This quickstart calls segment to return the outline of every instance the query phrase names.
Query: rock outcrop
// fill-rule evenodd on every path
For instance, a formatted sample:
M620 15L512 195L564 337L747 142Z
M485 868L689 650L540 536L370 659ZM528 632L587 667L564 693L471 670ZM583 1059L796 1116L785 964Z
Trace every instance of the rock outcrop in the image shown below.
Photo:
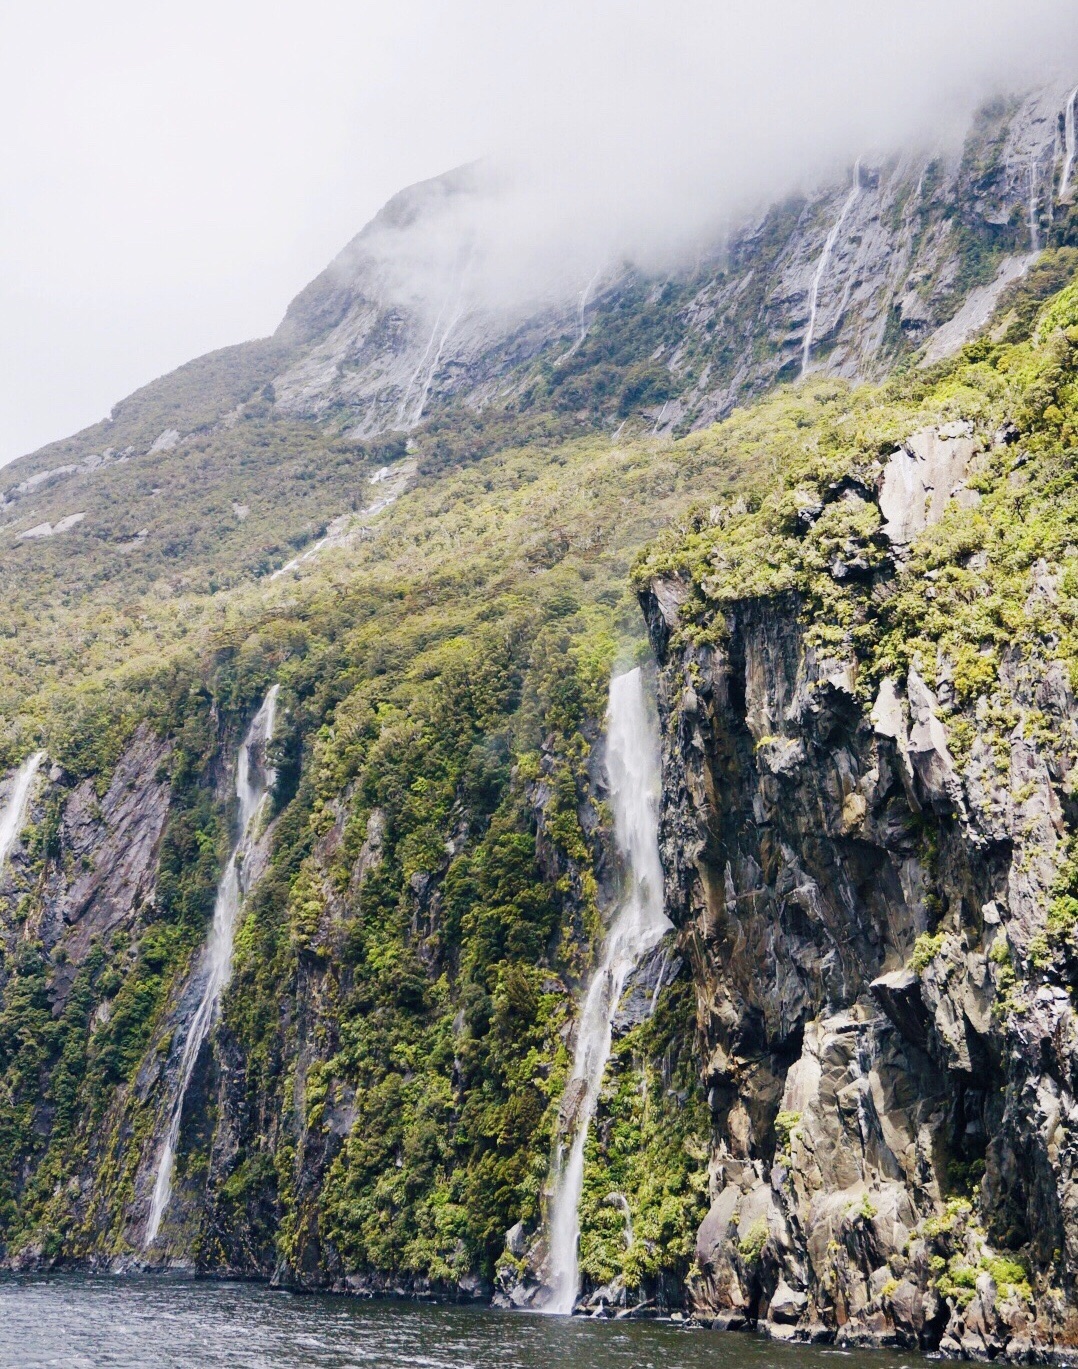
M776 1338L906 1346L1013 1359L1071 1348L1078 1337L1078 1201L1074 1184L1078 1018L1065 983L1013 967L1044 964L1048 911L1066 849L1063 810L1074 760L1078 705L1059 667L1043 672L1015 649L1001 664L1000 688L1011 710L1005 741L982 708L961 766L954 757L947 711L916 665L867 692L855 660L837 661L807 641L800 601L792 594L736 602L726 610L718 645L690 645L671 635L678 587L656 582L644 604L659 657L666 742L663 833L668 902L695 977L701 1054L714 1127L710 1169L711 1209L700 1229L691 1292L696 1315L722 1327L759 1326ZM896 559L948 496L959 499L976 449L967 432L937 430L906 442L884 469L877 495ZM1054 584L1046 566L1036 583Z

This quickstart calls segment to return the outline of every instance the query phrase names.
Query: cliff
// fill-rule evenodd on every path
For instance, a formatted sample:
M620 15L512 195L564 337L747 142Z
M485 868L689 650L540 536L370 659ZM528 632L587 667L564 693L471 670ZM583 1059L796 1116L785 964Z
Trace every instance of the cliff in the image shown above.
M691 1298L697 1314L725 1326L759 1324L777 1338L900 1344L982 1357L1018 1359L1071 1347L1075 1333L1075 1214L1068 1135L1074 1062L1072 836L1076 730L1070 596L1074 510L1071 457L1043 427L1045 409L1004 383L987 406L953 388L947 409L971 414L891 441L879 430L787 473L785 490L752 513L713 512L675 552L653 552L640 568L652 641L660 656L666 737L664 851L669 896L696 985L698 1042L714 1128L709 1168L711 1208L699 1231ZM1073 365L1072 290L1043 322L1034 344L1058 394Z
M585 1304L644 1315L679 1306L712 1325L1011 1358L1067 1351L1077 1334L1070 1117L1078 884L1073 848L1078 671L1078 293L1059 91L985 110L960 153L858 166L855 180L770 209L680 276L617 272L531 310L524 325L465 305L435 326L446 299L411 275L409 250L490 191L474 168L403 194L293 306L276 339L205 358L124 401L108 424L17 464L3 503L0 830L11 849L0 870L0 1246L6 1267L178 1267L317 1288L534 1302L549 1256L543 1222L555 1145L576 1105L568 1087L581 1000L618 895L602 741L610 671L655 658L664 737L662 851L671 932L629 977L584 1159L579 1267ZM277 727L260 764L275 782L234 875L243 888L228 984L192 1065L215 901L236 849L237 769L251 716L276 684ZM152 1239L150 1216L164 1141L178 1112L169 1202ZM11 796L29 774L26 810Z

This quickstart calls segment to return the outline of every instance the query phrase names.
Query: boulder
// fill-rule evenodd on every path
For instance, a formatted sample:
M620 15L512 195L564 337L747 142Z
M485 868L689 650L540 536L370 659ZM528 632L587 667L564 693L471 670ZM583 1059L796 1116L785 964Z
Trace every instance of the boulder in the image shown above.
M781 1279L768 1307L768 1317L770 1321L782 1324L795 1324L800 1320L808 1304L808 1298L805 1292L793 1289Z

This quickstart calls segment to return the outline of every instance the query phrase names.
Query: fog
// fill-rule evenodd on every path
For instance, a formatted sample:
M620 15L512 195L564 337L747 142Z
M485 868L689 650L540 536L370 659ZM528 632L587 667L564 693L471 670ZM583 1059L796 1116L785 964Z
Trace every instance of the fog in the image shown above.
M796 188L838 176L863 152L953 141L975 104L994 92L1078 76L1078 14L1071 0L809 0L544 0L310 0L294 3L189 0L182 5L1 0L0 72L0 461L101 418L128 391L199 352L274 330L289 300L397 189L463 163L485 158L484 252L479 287L494 293L543 288L539 278L555 267L584 275L621 253L655 263L692 248L726 219Z

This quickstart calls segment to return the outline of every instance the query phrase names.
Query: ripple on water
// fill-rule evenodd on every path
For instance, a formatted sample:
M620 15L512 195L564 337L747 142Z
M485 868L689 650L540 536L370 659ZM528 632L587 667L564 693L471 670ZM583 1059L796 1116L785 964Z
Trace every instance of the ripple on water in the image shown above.
M920 1361L879 1352L838 1352L820 1348L777 1346L754 1336L687 1331L668 1323L591 1321L534 1317L452 1306L362 1302L345 1298L283 1294L263 1286L160 1278L59 1277L0 1277L0 1368L5 1369L293 1369L829 1369L838 1354L867 1369L915 1369Z

